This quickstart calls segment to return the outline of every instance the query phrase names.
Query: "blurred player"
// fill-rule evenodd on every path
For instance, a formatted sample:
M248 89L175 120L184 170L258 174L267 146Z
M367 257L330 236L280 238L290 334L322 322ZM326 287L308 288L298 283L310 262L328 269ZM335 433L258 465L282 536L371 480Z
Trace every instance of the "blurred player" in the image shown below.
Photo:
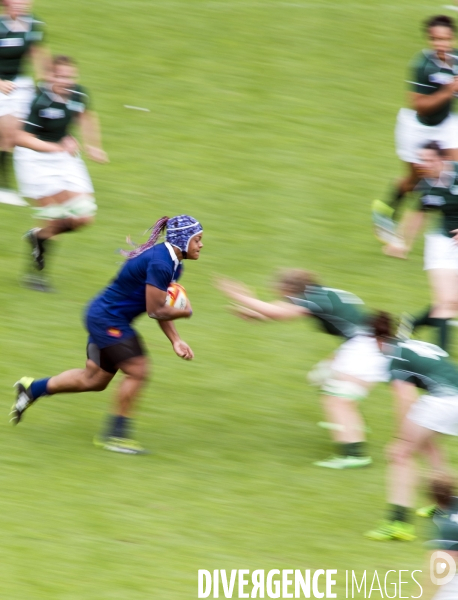
M446 153L433 141L419 151L418 171L423 175L422 192L419 210L411 214L407 222L407 235L412 241L423 224L427 213L433 213L438 218L425 238L424 261L424 269L427 271L433 294L433 304L416 319L404 318L404 331L399 332L409 336L409 330L425 325L438 328L438 345L448 351L450 327L447 322L458 314L458 162L445 161Z
M366 533L367 537L374 540L383 540L396 539L408 541L415 539L415 530L410 521L410 512L414 502L417 474L415 463L416 455L425 453L431 446L438 434L458 436L458 369L448 358L448 354L438 346L415 340L400 341L381 338L378 341L383 353L390 360L389 369L392 389L399 404L410 407L402 421L394 442L389 446L388 500L389 504L387 521L375 529ZM445 472L444 460L437 450L433 465L436 477ZM417 400L417 388L426 390L426 394Z
M43 39L43 23L35 18L31 13L31 3L27 0L2 0L3 12L0 16L0 141L3 152L0 153L0 167L4 172L6 156L4 150L12 150L14 146L15 134L19 126L19 120L25 119L29 113L30 107L35 94L35 87L32 78L24 74L27 58L31 59L37 78L42 78L44 74L48 56L41 43Z
M70 134L70 126L75 123L80 126L85 152L92 160L102 163L107 162L107 154L102 150L97 115L89 108L89 98L86 90L76 83L77 69L72 59L64 56L57 56L53 60L44 85L35 97L24 130L17 131L14 155L14 166L21 194L25 197L36 201L38 205L35 216L45 221L45 226L27 231L26 237L31 246L33 264L36 271L42 271L45 265L44 256L47 241L54 236L75 230L91 222L97 210L92 183L86 167L79 155L79 144ZM46 282L38 277L28 281L37 289L46 289Z
M25 376L16 384L17 396L12 412L12 421L17 424L28 407L40 397L63 393L73 393L105 390L119 369L124 375L116 397L113 416L110 420L107 434L94 442L107 450L131 454L145 453L140 445L129 438L130 420L135 402L148 376L148 365L142 340L131 324L133 320L143 313L158 321L159 326L170 341L176 354L183 359L190 360L194 357L192 350L180 337L172 321L181 318L188 318L193 314L189 301L186 309L178 309L166 304L168 285L180 277L183 259L197 260L200 254L203 231L199 222L190 216L184 215L171 218L163 217L157 221L148 242L127 254L127 259L117 276L87 307L85 318L86 326L89 333L86 368L70 370L55 376L37 380ZM167 234L165 243L155 244L164 228Z
M373 207L374 221L378 237L385 242L392 241L393 228L388 225L403 198L408 192L413 191L420 178L416 167L418 150L428 142L436 141L442 149L446 149L450 159L458 161L458 117L451 113L453 100L458 88L457 74L458 70L458 50L454 49L456 25L449 16L439 15L426 20L425 27L430 46L430 50L424 49L415 58L410 78L411 92L410 97L412 109L402 108L398 115L396 129L396 144L398 157L406 164L408 173L395 187L387 204L376 200Z
M218 284L219 289L237 304L233 311L243 318L263 320L287 320L310 316L319 321L325 331L348 340L338 350L329 365L320 363L311 376L313 382L321 384L324 396L323 403L328 422L325 424L337 446L337 456L314 463L318 466L336 469L356 468L370 465L372 461L365 448L365 426L357 404L365 397L375 382L385 381L387 377L385 357L381 354L373 335L372 318L364 309L364 304L361 299L348 292L319 285L312 274L298 269L283 271L278 280L278 291L284 300L270 303L264 302L254 297L248 289L237 283L222 279ZM379 314L376 325L385 335L390 324Z

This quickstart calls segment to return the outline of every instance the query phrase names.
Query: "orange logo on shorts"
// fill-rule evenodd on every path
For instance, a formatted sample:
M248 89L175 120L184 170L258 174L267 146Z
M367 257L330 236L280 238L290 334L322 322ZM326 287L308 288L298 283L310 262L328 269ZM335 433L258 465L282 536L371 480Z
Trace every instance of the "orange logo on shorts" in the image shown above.
M114 328L109 328L107 331L108 335L118 338L122 336L122 332L118 329Z

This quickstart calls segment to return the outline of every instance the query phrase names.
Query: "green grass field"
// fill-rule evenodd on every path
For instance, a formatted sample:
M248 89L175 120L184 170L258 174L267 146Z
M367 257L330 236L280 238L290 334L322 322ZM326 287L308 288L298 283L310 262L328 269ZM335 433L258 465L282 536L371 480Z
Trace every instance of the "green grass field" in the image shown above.
M369 201L386 193L388 181L401 172L392 145L395 114L404 101L406 64L423 43L418 25L427 16L443 9L434 3L420 2L231 0L83 0L79 2L36 0L36 12L48 25L48 42L53 51L74 55L100 116L110 165L90 165L99 206L97 221L89 230L61 238L52 259L52 276L59 293L47 295L26 291L17 284L25 263L25 247L20 237L32 222L26 209L0 205L1 409L0 598L6 600L176 600L197 598L197 569L339 569L338 598L344 598L343 571L422 569L425 555L420 541L410 544L378 544L365 540L361 534L384 514L385 447L393 427L391 394L381 385L364 404L363 411L373 432L369 439L375 466L365 471L334 473L311 466L313 461L330 453L329 436L315 425L321 418L318 392L306 384L305 371L337 347L338 341L320 333L311 323L250 325L232 318L211 282L218 273L242 279L266 297L274 268L300 265L318 272L327 284L355 292L371 306L396 312L420 310L430 299L422 264L420 241L408 262L385 259L371 232ZM194 214L205 226L205 247L198 263L189 264L183 281L193 302L194 318L177 326L197 356L191 364L178 359L154 322L142 319L138 325L150 348L154 371L138 411L138 439L156 452L149 457L126 457L98 451L90 442L103 423L113 392L43 399L16 429L7 426L13 383L22 375L42 377L84 364L86 335L80 320L84 305L116 272L127 233L136 239L163 214ZM448 444L452 461L458 465L458 453L453 442ZM124 104L149 108L150 113L126 110Z

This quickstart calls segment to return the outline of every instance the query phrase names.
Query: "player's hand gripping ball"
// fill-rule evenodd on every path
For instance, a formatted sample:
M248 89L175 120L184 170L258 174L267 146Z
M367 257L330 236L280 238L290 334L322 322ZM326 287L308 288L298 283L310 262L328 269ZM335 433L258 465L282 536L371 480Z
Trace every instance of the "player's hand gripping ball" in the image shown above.
M166 304L170 306L174 307L178 309L186 309L188 301L185 289L180 284L176 283L171 283L167 290L167 295Z

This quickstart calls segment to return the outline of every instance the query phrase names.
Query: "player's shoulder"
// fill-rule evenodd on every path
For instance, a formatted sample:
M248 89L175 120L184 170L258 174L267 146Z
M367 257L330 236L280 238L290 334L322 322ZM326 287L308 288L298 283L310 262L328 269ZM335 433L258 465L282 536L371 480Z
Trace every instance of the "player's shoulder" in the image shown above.
M363 305L364 301L359 297L351 292L337 288L322 287L322 293L326 294L328 297L332 297L336 299L343 304L356 304Z
M81 101L83 101L90 96L89 95L87 88L83 86L78 83L76 83L73 88L72 91L72 95L75 96L75 99L79 97Z

